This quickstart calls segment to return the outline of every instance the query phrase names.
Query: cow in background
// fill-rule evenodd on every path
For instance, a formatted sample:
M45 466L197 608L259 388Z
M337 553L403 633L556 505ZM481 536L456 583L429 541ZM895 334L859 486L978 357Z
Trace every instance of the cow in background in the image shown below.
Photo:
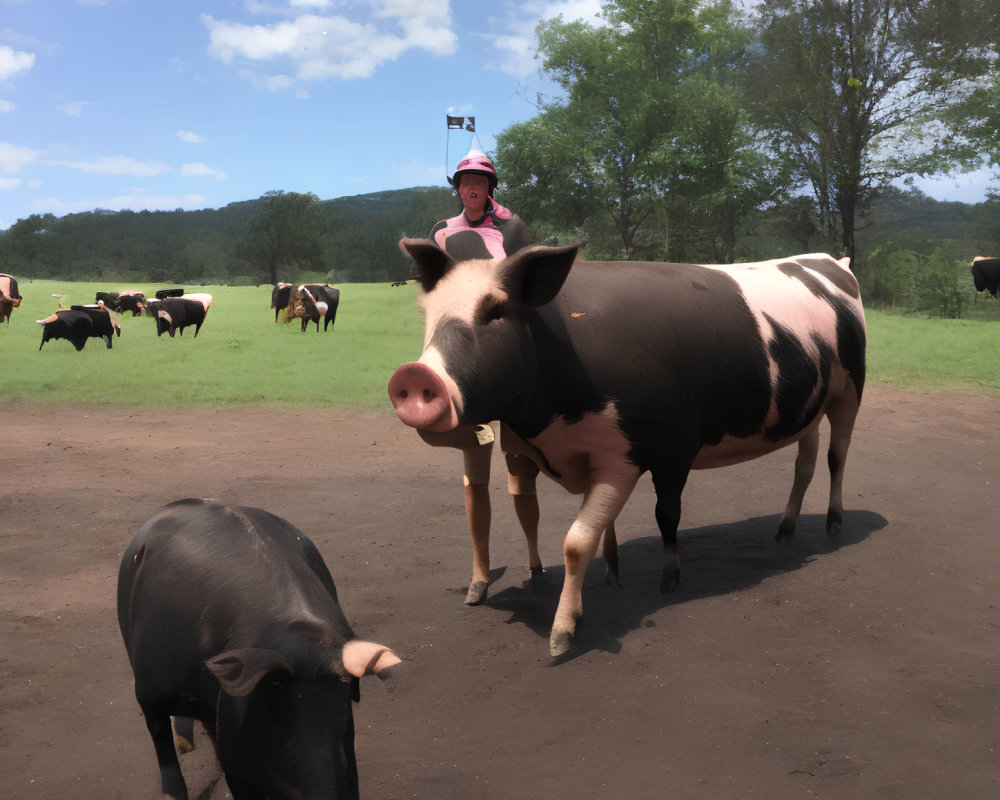
M118 292L95 292L95 303L103 303L110 309L121 314L131 313L133 317L141 316L145 306L145 297L142 292L132 290Z
M1000 258L978 256L973 259L971 270L976 290L980 292L987 290L993 297L997 297L998 287L1000 283Z
M166 331L172 339L177 331L182 335L185 327L195 325L195 339L204 321L212 301L212 295L205 293L193 293L178 297L168 296L158 300L154 305L151 301L149 307L156 318L157 336L161 336Z
M11 313L13 309L20 306L22 298L18 290L17 281L11 276L7 274L0 274L0 323L5 322L9 323Z
M104 340L107 349L112 349L112 339L115 335L120 336L121 330L117 320L102 302L95 305L75 305L67 309L61 309L43 320L35 320L43 326L43 335L39 350L51 339L65 339L71 342L78 351L82 351L89 338L99 338Z
M280 312L287 310L291 302L291 292L294 284L283 282L279 282L272 288L271 308L275 310L275 322L277 324Z
M145 309L146 299L143 293L138 291L119 292L120 314L131 313L133 317L140 317Z
M300 302L300 290L304 288L309 294L316 305L324 304L324 309L320 315L324 321L323 331L334 325L340 298L340 290L328 284L295 284L280 282L272 288L271 306L275 311L275 324L282 310L287 311L284 320L286 324L297 318L303 319L302 332L306 329L309 320L305 319L308 313L311 321L316 321L311 310L307 310Z

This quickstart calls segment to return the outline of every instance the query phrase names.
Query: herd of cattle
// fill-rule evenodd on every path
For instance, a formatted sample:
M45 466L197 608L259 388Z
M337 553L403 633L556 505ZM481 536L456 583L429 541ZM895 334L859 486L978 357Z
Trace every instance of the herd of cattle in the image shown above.
M419 430L442 431L499 419L504 450L523 457L584 501L564 540L565 578L549 641L553 657L569 652L583 608L582 583L587 565L644 472L650 471L656 496L655 519L665 547L660 591L673 591L680 580L677 534L683 490L690 471L731 465L797 444L792 488L776 531L779 541L792 536L818 457L821 420L830 422L827 533L837 535L843 523L842 489L846 460L865 380L867 334L859 287L848 262L819 253L729 266L578 261L576 247L528 247L503 260L456 261L430 241L404 239L399 245L415 262L425 320L424 350L418 361L398 367L387 386L399 420ZM299 797L358 798L352 702L358 700L358 680L366 674L389 678L401 659L386 646L356 638L340 607L333 578L314 544L290 523L263 510L185 498L163 507L140 529L123 554L118 577L118 622L135 678L135 692L156 751L164 797L188 798L173 739L190 739L192 719L200 719L213 738L229 788L234 798ZM271 295L277 318L333 325L340 292L327 286L278 284ZM210 296L157 297L157 333L203 322ZM76 309L111 347L111 310L141 314L128 292ZM1000 259L977 258L971 267L977 290L997 293ZM20 300L15 284L7 283L4 297ZM169 301L190 300L184 311Z
M181 287L157 290L154 298L148 298L141 292L133 290L116 292L97 291L94 304L76 305L59 309L44 319L36 320L43 328L40 350L48 340L65 339L81 352L89 339L94 338L103 340L107 349L111 349L114 336L121 336L121 327L115 314L139 317L145 313L155 319L157 336L167 333L171 337L182 333L186 327L194 326L196 338L212 304L212 295L207 293L186 293ZM283 310L286 324L296 318L301 319L301 328L304 333L310 321L315 322L317 331L322 318L324 332L334 325L340 297L340 290L326 284L300 284L278 283L272 290L271 306L275 311L275 323ZM12 310L20 306L22 299L16 279L6 274L0 274L0 322L9 322Z

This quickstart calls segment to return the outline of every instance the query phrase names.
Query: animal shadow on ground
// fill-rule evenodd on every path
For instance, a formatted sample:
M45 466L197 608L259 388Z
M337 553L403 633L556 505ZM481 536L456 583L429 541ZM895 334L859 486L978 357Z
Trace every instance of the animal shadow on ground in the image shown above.
M842 532L833 538L825 532L825 515L801 515L792 540L780 544L774 539L780 514L679 531L678 540L682 576L679 590L665 595L658 591L663 558L663 544L659 534L635 538L619 543L620 587L606 584L604 558L594 558L588 568L584 584L584 616L578 623L572 651L554 663L562 663L593 650L616 653L621 650L621 638L647 623L648 616L663 608L700 598L730 594L752 588L768 578L805 567L822 556L860 542L887 525L887 520L875 512L854 510L845 512ZM546 566L545 581L539 589L526 581L522 587L509 587L488 598L484 606L509 613L508 624L523 624L547 641L565 575L565 565Z

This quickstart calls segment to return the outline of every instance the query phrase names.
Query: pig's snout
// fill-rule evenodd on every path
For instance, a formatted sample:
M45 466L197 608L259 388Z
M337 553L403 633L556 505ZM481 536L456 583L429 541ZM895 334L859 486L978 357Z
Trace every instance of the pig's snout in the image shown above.
M417 429L441 432L453 429L458 423L457 413L444 382L436 372L426 365L418 362L411 362L398 368L390 379L388 389L391 401L399 418L406 424Z

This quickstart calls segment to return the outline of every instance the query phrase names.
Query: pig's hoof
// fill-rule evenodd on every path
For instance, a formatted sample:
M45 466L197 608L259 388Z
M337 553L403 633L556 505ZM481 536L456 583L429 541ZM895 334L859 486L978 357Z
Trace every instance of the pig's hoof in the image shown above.
M467 596L464 602L467 605L473 606L481 604L486 600L488 584L487 581L473 581L470 585L468 591Z
M841 513L829 509L827 516L826 525L826 529L829 536L837 536L841 532L843 519Z
M545 572L544 568L540 566L534 567L533 565L530 569L529 585L532 593L536 595L540 594L546 583Z
M680 569L664 568L661 578L660 590L662 594L672 593L678 588L680 580Z
M550 639L550 653L552 657L558 657L564 655L571 649L573 641L573 636L571 632L567 631L558 631L554 629L551 634Z

